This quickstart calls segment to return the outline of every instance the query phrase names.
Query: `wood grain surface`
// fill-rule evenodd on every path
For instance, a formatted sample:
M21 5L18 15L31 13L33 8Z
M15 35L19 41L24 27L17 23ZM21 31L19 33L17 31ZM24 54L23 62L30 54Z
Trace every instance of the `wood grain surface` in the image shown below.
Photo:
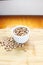
M32 28L43 28L43 16L0 16L0 28L12 27L13 26L20 25L24 25L28 26Z
M7 51L3 49L5 48L0 46L0 65L43 65L43 29L31 29L29 30L31 31L29 40L26 44L25 42L25 46L22 48L18 48L11 50L13 51ZM6 37L10 37L11 35L11 29L0 29L0 40Z

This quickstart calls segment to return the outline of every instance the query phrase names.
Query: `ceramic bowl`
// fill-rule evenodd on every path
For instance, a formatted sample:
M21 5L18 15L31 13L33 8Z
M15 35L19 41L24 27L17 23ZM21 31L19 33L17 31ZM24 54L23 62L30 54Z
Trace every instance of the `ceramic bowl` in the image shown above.
M22 44L27 42L29 39L30 31L30 29L28 28L30 27L20 25L19 26L13 27L11 31L12 31L12 36L15 41ZM28 29L26 30L29 30L29 31L26 35L22 36L20 36L16 35L13 31L18 28L21 28L19 27L24 27Z

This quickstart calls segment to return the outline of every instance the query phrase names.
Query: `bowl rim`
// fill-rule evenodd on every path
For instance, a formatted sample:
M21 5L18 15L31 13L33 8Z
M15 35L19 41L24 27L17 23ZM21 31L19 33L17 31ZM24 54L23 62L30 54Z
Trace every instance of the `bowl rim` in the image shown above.
M27 35L30 35L30 28L26 26L22 25L20 25L13 27L11 30L13 35L17 37L23 37ZM21 36L16 35L13 31L14 30L17 28L19 28L20 27L24 27L28 29L29 30L28 34Z

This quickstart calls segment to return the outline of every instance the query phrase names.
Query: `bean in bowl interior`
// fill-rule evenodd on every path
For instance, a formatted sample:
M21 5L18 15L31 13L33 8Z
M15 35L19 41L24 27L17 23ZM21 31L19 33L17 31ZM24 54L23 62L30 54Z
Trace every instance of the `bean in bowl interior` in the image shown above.
M27 28L23 27L19 27L17 28L12 32L16 32L14 33L19 36L23 36L27 34L29 31Z

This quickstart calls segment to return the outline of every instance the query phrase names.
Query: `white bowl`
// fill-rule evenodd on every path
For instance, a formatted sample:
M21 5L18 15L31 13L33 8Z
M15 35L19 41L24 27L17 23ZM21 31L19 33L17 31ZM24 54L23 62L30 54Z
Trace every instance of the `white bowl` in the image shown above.
M13 27L11 31L12 31L12 36L15 41L22 44L23 43L27 42L29 38L30 32L30 30L29 28L25 26L19 25L20 26ZM29 29L29 31L26 35L22 36L19 36L15 34L14 33L13 31L17 28L21 28L19 27L23 27L27 28L28 31Z

